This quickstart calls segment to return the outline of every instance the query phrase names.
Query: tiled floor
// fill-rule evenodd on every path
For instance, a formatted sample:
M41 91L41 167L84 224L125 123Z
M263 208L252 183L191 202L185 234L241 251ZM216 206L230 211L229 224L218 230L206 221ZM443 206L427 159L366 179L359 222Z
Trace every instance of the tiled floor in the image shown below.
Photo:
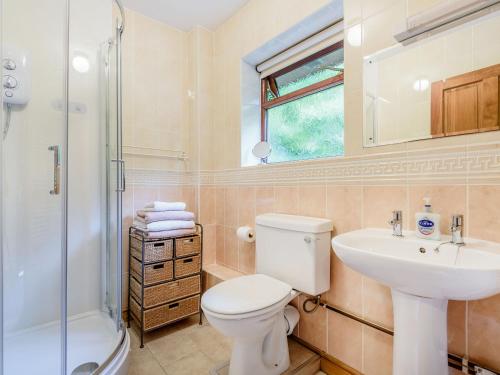
M145 345L144 349L139 349L139 338L137 329L133 326L129 330L131 338L130 368L129 375L184 375L209 374L213 368L220 367L229 360L231 351L231 341L220 334L205 321L202 326L197 324L198 318L194 317L151 333L145 336ZM318 363L319 359L317 355L293 340L289 340L289 347L291 359L291 367L285 374L308 375L315 374L319 367ZM220 375L224 375L224 369L221 369Z

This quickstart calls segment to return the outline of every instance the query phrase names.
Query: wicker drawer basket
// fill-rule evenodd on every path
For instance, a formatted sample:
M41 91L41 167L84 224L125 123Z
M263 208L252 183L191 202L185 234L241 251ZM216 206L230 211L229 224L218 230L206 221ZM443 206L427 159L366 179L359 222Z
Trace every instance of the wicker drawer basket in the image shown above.
M169 260L173 258L173 239L168 240L150 241L144 243L144 247L145 256L144 263L149 263L162 261ZM140 239L132 235L130 239L131 252L132 256L142 261L142 243Z
M169 281L173 279L173 261L167 261L162 263L152 264L146 264L144 267L144 284L145 286L161 282ZM132 256L131 261L131 270L135 277L140 280L142 276L142 263L134 258Z
M176 257L181 257L200 254L201 250L201 240L199 235L185 238L180 238L175 240L176 253Z
M195 294L202 292L201 291L200 275L195 276L186 278L162 284L144 288L144 308L149 308L170 302L171 301ZM141 284L133 278L131 278L130 283L132 293L140 300L141 298Z
M178 278L188 276L200 272L201 266L201 257L198 255L194 256L175 260L175 277Z
M173 303L157 307L143 311L144 325L144 330L148 330L156 328L171 322L199 312L200 299L199 295L191 297ZM135 300L131 299L131 312L140 320L140 305Z

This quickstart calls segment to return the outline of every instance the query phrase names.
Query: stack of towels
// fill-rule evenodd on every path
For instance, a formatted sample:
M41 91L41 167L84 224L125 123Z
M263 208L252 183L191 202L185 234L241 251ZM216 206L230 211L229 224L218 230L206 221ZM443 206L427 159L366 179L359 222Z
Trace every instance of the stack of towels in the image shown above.
M146 237L151 238L174 237L189 235L196 232L194 218L194 214L185 210L187 205L183 202L166 202L156 201L146 205L142 210L137 210L137 215L134 220L133 227L140 232Z

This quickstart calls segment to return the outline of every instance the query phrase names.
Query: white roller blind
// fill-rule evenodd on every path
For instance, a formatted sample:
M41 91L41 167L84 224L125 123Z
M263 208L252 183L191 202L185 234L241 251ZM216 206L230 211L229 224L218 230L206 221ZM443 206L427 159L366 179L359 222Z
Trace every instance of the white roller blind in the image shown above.
M295 45L275 56L263 62L257 66L257 71L261 73L261 78L264 78L275 72L280 70L317 52L339 41L343 40L343 22L340 21L316 34Z

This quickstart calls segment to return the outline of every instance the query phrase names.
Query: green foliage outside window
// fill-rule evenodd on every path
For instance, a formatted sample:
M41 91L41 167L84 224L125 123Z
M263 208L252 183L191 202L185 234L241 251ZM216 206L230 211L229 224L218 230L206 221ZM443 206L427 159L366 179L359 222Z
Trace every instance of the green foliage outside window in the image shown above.
M267 110L268 139L272 147L272 154L268 158L268 162L278 162L311 159L344 155L344 85L338 85ZM281 95L297 90L297 87L304 87L325 79L331 72L321 71L279 88Z

